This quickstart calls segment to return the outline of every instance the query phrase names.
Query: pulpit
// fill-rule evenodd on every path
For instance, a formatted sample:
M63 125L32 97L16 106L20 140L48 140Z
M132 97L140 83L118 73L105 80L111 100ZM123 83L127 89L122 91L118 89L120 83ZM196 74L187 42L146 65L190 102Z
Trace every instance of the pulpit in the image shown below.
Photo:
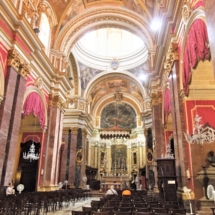
M160 197L165 199L167 201L177 201L177 191L176 178L175 163L175 159L171 158L163 158L161 159L157 159L157 165L158 181L158 185L159 193Z

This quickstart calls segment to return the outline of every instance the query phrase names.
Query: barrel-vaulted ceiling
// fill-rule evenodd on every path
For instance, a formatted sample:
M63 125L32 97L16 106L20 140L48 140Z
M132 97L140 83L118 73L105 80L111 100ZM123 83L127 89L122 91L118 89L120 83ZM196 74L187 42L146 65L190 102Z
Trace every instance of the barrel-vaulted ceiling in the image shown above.
M152 81L159 82L158 78L162 68L161 67L165 49L162 45L166 42L171 24L172 18L180 1L160 0L66 0L48 0L55 12L58 24L53 30L54 37L52 43L53 49L62 53L67 57L71 55L75 58L76 68L69 73L73 78L75 88L74 95L84 97L90 106L92 116L96 117L101 115L102 111L105 107L115 101L117 94L121 93L121 100L126 104L130 104L138 116L147 111L149 107L148 97L149 97L150 84ZM133 52L131 56L125 56L97 55L86 48L80 40L84 38L89 32L98 31L98 29L117 29L129 32L142 40L140 48ZM151 29L153 22L158 19L163 22L157 32ZM140 76L145 77L145 80L141 80Z

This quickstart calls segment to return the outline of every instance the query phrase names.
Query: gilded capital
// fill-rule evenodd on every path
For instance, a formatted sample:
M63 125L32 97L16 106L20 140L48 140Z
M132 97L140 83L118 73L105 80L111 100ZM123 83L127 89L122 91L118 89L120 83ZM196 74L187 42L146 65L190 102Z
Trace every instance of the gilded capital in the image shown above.
M169 74L172 69L174 62L175 61L179 59L178 52L178 43L171 42L169 45L168 52L167 50L166 58L164 64L164 68L166 74L167 72L169 77Z
M82 131L82 136L86 137L87 135L87 131L88 130L84 129Z
M159 91L155 93L151 93L150 98L151 98L152 106L158 105L158 104L162 103L162 95L161 91Z
M30 69L31 69L28 63L26 63L22 56L19 54L17 50L13 49L11 49L8 53L8 59L7 63L9 67L10 66L14 68L22 77L26 78L29 73L30 73Z
M25 62L23 62L22 64L21 62L18 72L22 77L27 78L27 77L30 73L31 67Z
M9 66L13 67L18 73L19 67L20 66L22 59L21 61L21 56L19 54L15 49L11 49L8 53L8 63L7 61L8 66Z
M66 102L58 95L49 95L49 105L51 106L58 107L61 111L65 111L64 110L66 107Z
M73 127L72 129L71 127L71 132L73 135L77 135L78 133L78 127Z
M72 128L69 127L64 127L63 129L63 133L64 135L68 135L69 134L69 130Z

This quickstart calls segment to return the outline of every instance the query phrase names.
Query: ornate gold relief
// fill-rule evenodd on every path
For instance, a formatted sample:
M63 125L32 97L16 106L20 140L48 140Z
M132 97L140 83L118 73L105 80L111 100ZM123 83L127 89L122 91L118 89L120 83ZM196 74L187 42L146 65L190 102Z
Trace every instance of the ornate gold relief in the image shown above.
M30 67L21 56L17 51L18 50L12 49L8 52L8 63L7 61L8 66L10 66L14 68L22 77L26 78L29 73L30 75L30 69L31 69Z
M72 66L73 74L74 86L75 90L74 88L75 92L75 95L78 95L78 77L77 66L74 58L73 55L70 54L69 58L70 58Z
M39 77L35 80L34 85L35 86L41 90L43 86L43 81L41 77Z
M74 134L77 135L78 133L78 128L77 127L73 127L71 130L71 132L74 136Z
M178 43L175 43L171 42L168 49L166 56L166 58L164 64L164 68L166 73L170 73L171 70L175 60L178 60Z
M13 67L18 73L19 67L20 65L22 60L20 55L19 54L15 49L11 49L8 53L8 63L7 61L8 66L9 66Z
M76 165L81 165L81 164L83 160L83 156L82 149L79 149L76 153Z
M22 77L26 78L30 73L31 67L25 62L23 62L22 64L21 62L18 72Z
M186 24L192 12L192 4L190 0L184 0L184 3L182 7L182 19L184 22Z
M80 110L84 110L84 103L82 102L79 103L79 108Z
M155 93L151 93L150 96L152 104L152 106L160 104L162 101L162 95L161 91L159 91Z
M53 106L57 107L56 106L62 111L64 111L64 110L66 107L66 102L64 101L63 100L59 95L49 95L49 105Z
M84 129L82 129L82 136L86 137L87 135L87 131L84 127Z
M148 164L152 164L153 162L153 153L151 149L148 149L147 151L147 155L146 156L147 162Z
M39 14L39 18L38 22L40 22L42 12L43 13L45 13L49 21L50 28L53 28L54 24L55 25L52 20L52 17L53 15L51 10L49 6L48 8L48 5L47 5L42 1L41 0L37 8Z
M123 94L118 92L114 94L114 97L116 101L121 101L123 98Z

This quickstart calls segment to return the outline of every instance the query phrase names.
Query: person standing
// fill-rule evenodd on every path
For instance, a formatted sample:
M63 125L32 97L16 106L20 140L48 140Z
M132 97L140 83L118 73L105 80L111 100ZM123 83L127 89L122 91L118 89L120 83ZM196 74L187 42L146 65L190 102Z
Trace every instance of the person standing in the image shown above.
M6 190L6 196L12 195L16 193L15 192L14 187L12 183L9 183L9 185Z

